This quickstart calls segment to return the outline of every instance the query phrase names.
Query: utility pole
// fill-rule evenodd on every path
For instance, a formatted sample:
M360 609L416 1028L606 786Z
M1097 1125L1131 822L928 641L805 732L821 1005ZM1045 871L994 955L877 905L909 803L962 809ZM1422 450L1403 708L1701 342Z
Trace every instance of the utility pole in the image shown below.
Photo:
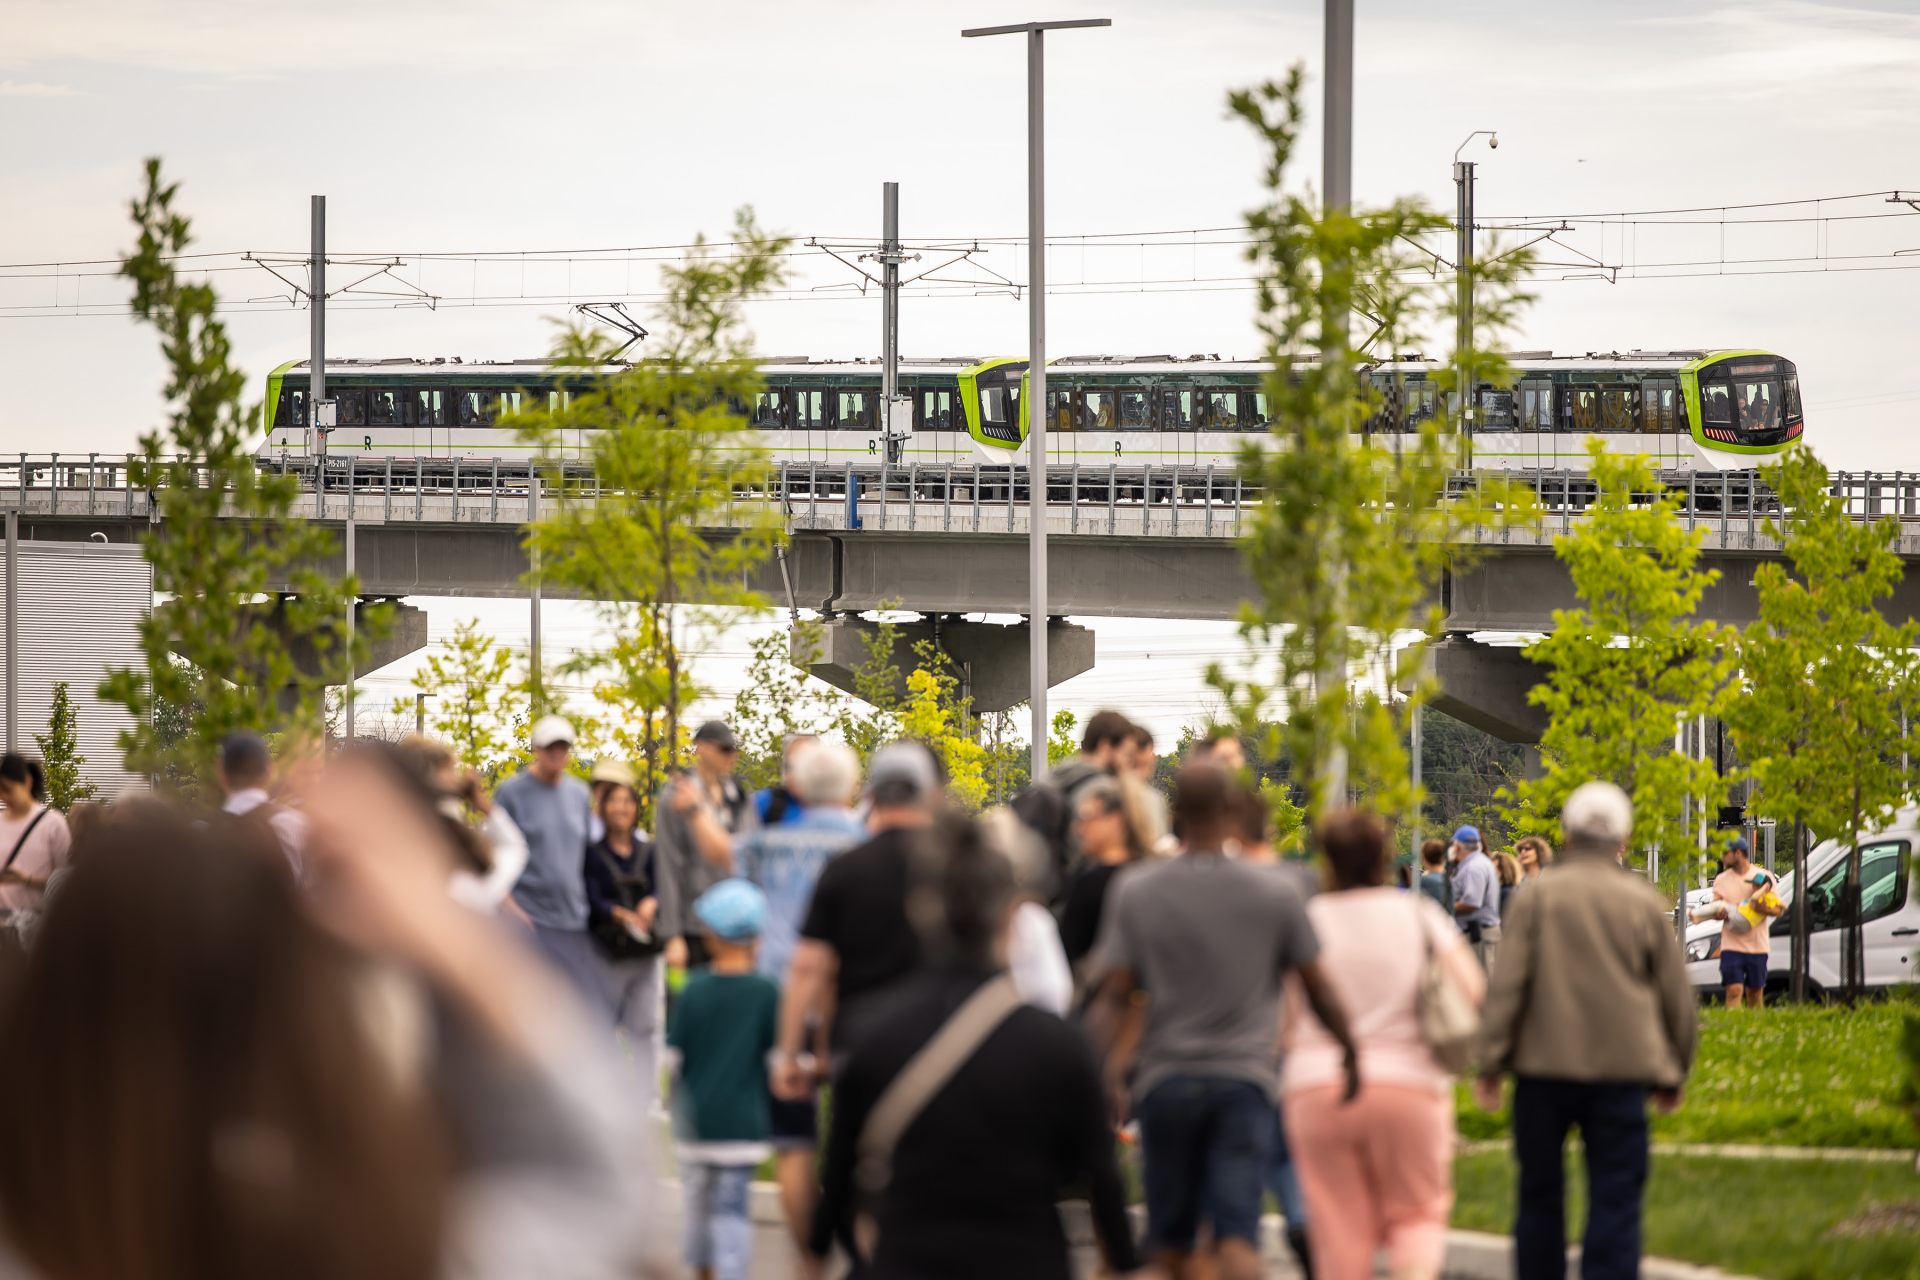
M882 339L882 402L879 410L887 461L897 465L902 459L904 439L895 429L895 409L899 395L898 366L899 360L898 329L900 266L905 258L901 251L899 237L898 182L883 183L883 236L877 259L882 269L883 334Z
M18 692L18 556L19 512L9 510L5 515L5 565L6 577L5 600L5 658L6 670L5 701L6 727L5 748L10 752L18 750L18 723L19 715Z
M1323 182L1325 206L1322 215L1329 217L1346 212L1351 203L1352 95L1354 27L1353 0L1326 0L1324 12L1324 53L1325 69ZM1345 648L1346 564L1338 559L1329 567L1331 604L1327 657L1318 674L1317 695L1324 705L1334 690L1344 691L1348 676ZM1344 697L1340 699L1343 715L1333 734L1316 790L1326 805L1338 806L1346 803L1348 754L1342 735L1345 730ZM1326 340L1319 358L1351 364L1348 333L1349 315L1327 316L1323 322Z
M1475 330L1474 307L1474 208L1476 163L1460 160L1460 153L1477 137L1488 136L1490 148L1498 148L1497 134L1491 130L1475 130L1456 149L1453 167L1456 190L1456 337L1457 395L1460 410L1456 450L1462 467L1471 465L1473 431L1475 424L1474 394L1476 379L1471 357Z
M328 436L334 425L334 406L327 396L325 358L326 248L326 196L314 194L311 199L311 248L309 268L310 330L310 357L309 422L323 473ZM323 486L320 502L324 503Z
M541 648L541 614L542 594L540 574L540 558L537 548L529 548L530 566L529 665L532 686L544 701L546 697ZM528 526L536 525L540 518L541 494L541 479L536 469L529 475Z
M1044 33L1049 30L1112 26L1110 18L1021 24L963 30L962 38L1009 34L1026 34L1028 57L1028 104L1029 322L1030 328L1029 387L1021 405L1029 421L1030 683L1030 772L1033 783L1047 776L1049 663L1047 630L1049 622L1046 525L1046 443L1048 406L1045 349L1044 106Z

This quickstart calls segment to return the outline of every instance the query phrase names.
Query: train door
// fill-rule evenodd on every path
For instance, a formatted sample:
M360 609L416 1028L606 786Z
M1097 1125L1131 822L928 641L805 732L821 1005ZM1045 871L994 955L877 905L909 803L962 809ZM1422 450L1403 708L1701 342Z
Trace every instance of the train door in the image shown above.
M796 386L791 393L793 408L792 428L793 444L796 456L814 462L825 464L837 460L829 454L826 427L826 393L819 386Z
M1161 387L1160 402L1160 437L1156 454L1144 460L1152 463L1158 468L1191 467L1198 457L1198 436L1202 421L1201 396L1191 385L1169 385Z
M416 445L420 455L428 459L446 459L450 451L447 423L446 392L440 388L415 388L407 393L407 397Z

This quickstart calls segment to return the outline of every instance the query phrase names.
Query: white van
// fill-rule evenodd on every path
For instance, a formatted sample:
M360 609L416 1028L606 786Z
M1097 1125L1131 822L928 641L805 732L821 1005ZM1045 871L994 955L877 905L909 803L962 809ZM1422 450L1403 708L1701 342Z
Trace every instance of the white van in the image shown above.
M1916 982L1916 952L1920 950L1920 907L1912 888L1913 849L1920 846L1920 808L1906 808L1888 828L1862 839L1861 873L1865 987L1879 989ZM1807 857L1809 884L1809 980L1812 993L1838 989L1841 983L1842 904L1847 864L1845 847L1835 839L1818 844ZM1708 921L1688 926L1685 947L1690 981L1705 994L1721 990L1719 965L1721 922ZM1794 915L1802 907L1791 871L1780 876L1780 897L1790 905L1770 926L1769 990L1783 990L1789 982Z

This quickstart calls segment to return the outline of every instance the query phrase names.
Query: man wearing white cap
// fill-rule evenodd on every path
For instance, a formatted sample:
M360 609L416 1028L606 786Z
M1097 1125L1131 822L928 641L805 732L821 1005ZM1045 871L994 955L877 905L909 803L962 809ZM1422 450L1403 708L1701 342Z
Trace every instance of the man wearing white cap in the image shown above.
M1581 1274L1589 1280L1629 1280L1639 1274L1642 1208L1649 1160L1647 1106L1649 1096L1665 1111L1677 1106L1695 1051L1696 1005L1662 894L1617 864L1632 832L1632 802L1618 786L1591 781L1576 789L1563 804L1564 857L1512 902L1510 925L1485 1005L1478 1097L1490 1110L1499 1104L1501 1076L1515 1076L1512 1129L1519 1189L1513 1253L1517 1280L1565 1280L1564 1143L1570 1129L1581 1130L1589 1201Z
M606 989L587 933L588 907L584 871L591 816L591 801L587 786L566 772L576 733L565 718L548 715L534 724L530 739L534 759L527 768L496 788L494 804L504 810L527 839L529 862L512 890L512 901L529 924L537 943L595 1011L609 1013Z

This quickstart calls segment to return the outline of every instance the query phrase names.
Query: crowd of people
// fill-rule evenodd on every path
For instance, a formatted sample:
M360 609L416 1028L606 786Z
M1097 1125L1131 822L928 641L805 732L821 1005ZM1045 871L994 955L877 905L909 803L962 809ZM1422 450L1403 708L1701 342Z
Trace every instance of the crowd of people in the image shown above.
M1565 1275L1564 1141L1582 1131L1591 1203L1582 1268L1594 1280L1637 1275L1649 1102L1676 1105L1693 1054L1694 1004L1663 900L1621 865L1631 805L1610 783L1588 783L1564 805L1562 858L1535 836L1494 857L1471 825L1423 847L1418 875L1399 873L1388 826L1352 808L1318 820L1300 857L1280 857L1239 739L1223 732L1198 741L1161 792L1151 734L1114 711L1090 720L1079 753L1004 809L966 816L949 804L939 755L907 740L860 759L844 744L802 735L787 743L779 783L756 793L740 783L736 735L718 720L692 733L689 767L646 796L628 765L603 758L580 777L572 725L552 715L532 725L527 766L491 790L440 742L358 743L280 787L265 741L236 733L221 750L214 807L130 796L69 823L44 805L35 761L0 757L0 895L15 942L1 967L0 1278L27 1280L667 1276L744 1280L753 1264L752 1183L771 1164L795 1276L1063 1278L1076 1273L1058 1203L1084 1197L1108 1274L1255 1278L1270 1197L1301 1272L1327 1280L1372 1276L1378 1254L1405 1280L1441 1274L1452 1202L1453 1076L1466 1068L1489 1107L1512 1076L1521 1280ZM670 1122L681 1231L674 1250L662 1204L660 1121ZM1136 1158L1144 1206L1136 1224L1122 1167Z

